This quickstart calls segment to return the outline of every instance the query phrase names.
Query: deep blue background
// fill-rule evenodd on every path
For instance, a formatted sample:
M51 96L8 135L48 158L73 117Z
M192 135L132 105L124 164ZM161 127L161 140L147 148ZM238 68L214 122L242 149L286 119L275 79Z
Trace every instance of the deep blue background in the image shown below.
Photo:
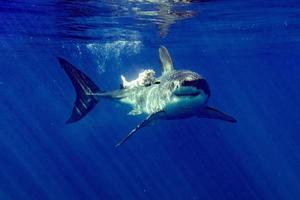
M159 36L160 28L169 18L156 11L166 5L130 3L123 1L118 3L90 1L50 1L42 3L32 0L25 3L18 1L0 1L0 192L0 199L186 199L300 199L300 25L300 4L296 1L216 1L197 2L187 5L168 5L173 12L192 12L194 17L178 20L168 27L169 31L165 36ZM118 89L121 74L133 79L142 69L153 68L159 73L159 63L157 51L160 44L167 46L177 69L191 69L204 75L210 84L212 95L209 104L238 118L237 125L220 121L194 118L180 121L162 121L154 126L143 129L119 149L113 146L147 116L127 116L130 108L111 102L102 101L90 114L78 123L69 125L63 124L70 114L75 96L71 83L57 63L56 56L65 57L91 77L103 90ZM154 11L155 15L140 14L139 10Z

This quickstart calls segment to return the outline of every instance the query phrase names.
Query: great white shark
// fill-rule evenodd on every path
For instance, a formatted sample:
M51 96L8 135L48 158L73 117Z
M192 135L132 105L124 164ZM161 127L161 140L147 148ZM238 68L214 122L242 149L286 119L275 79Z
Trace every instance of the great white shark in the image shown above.
M162 74L149 84L142 85L134 87L122 87L116 90L107 92L102 91L89 77L65 59L58 57L58 61L70 79L75 89L77 97L70 117L65 123L72 123L80 120L90 112L101 99L105 98L118 101L125 104L129 104L133 109L129 114L133 115L146 114L146 119L139 124L122 139L116 146L121 145L140 129L149 125L158 120L168 120L181 119L193 117L204 118L218 119L234 123L236 119L214 108L208 106L208 102L211 92L207 81L203 76L195 72L188 70L175 70L169 53L166 47L160 46L159 51L159 55L161 66Z

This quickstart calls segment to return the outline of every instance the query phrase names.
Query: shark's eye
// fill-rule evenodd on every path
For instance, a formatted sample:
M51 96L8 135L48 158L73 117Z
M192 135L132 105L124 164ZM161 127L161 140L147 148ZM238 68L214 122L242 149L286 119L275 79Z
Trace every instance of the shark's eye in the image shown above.
M155 81L154 84L160 84L162 82L158 81Z

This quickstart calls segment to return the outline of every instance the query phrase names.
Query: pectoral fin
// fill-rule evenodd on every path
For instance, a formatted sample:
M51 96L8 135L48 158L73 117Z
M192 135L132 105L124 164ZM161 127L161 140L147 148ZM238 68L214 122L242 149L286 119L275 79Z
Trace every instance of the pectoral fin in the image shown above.
M207 106L203 111L198 114L198 117L203 118L219 119L222 120L234 123L238 121L237 120L230 116L214 108L209 107Z
M149 125L150 124L159 117L159 115L165 112L166 111L159 111L154 113L153 113L148 116L141 124L137 125L137 127L132 130L129 134L117 144L116 145L117 148L119 146L128 140L132 135L140 129L144 127Z

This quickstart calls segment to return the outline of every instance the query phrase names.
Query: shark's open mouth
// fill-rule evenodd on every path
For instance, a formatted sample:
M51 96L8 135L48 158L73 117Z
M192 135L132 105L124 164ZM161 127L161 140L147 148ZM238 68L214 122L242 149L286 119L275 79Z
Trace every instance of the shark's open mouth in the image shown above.
M205 94L208 94L206 95L210 96L210 90L208 84L206 80L202 78L203 79L198 79L190 81L184 81L182 84L182 86L187 87L192 87L203 90Z

